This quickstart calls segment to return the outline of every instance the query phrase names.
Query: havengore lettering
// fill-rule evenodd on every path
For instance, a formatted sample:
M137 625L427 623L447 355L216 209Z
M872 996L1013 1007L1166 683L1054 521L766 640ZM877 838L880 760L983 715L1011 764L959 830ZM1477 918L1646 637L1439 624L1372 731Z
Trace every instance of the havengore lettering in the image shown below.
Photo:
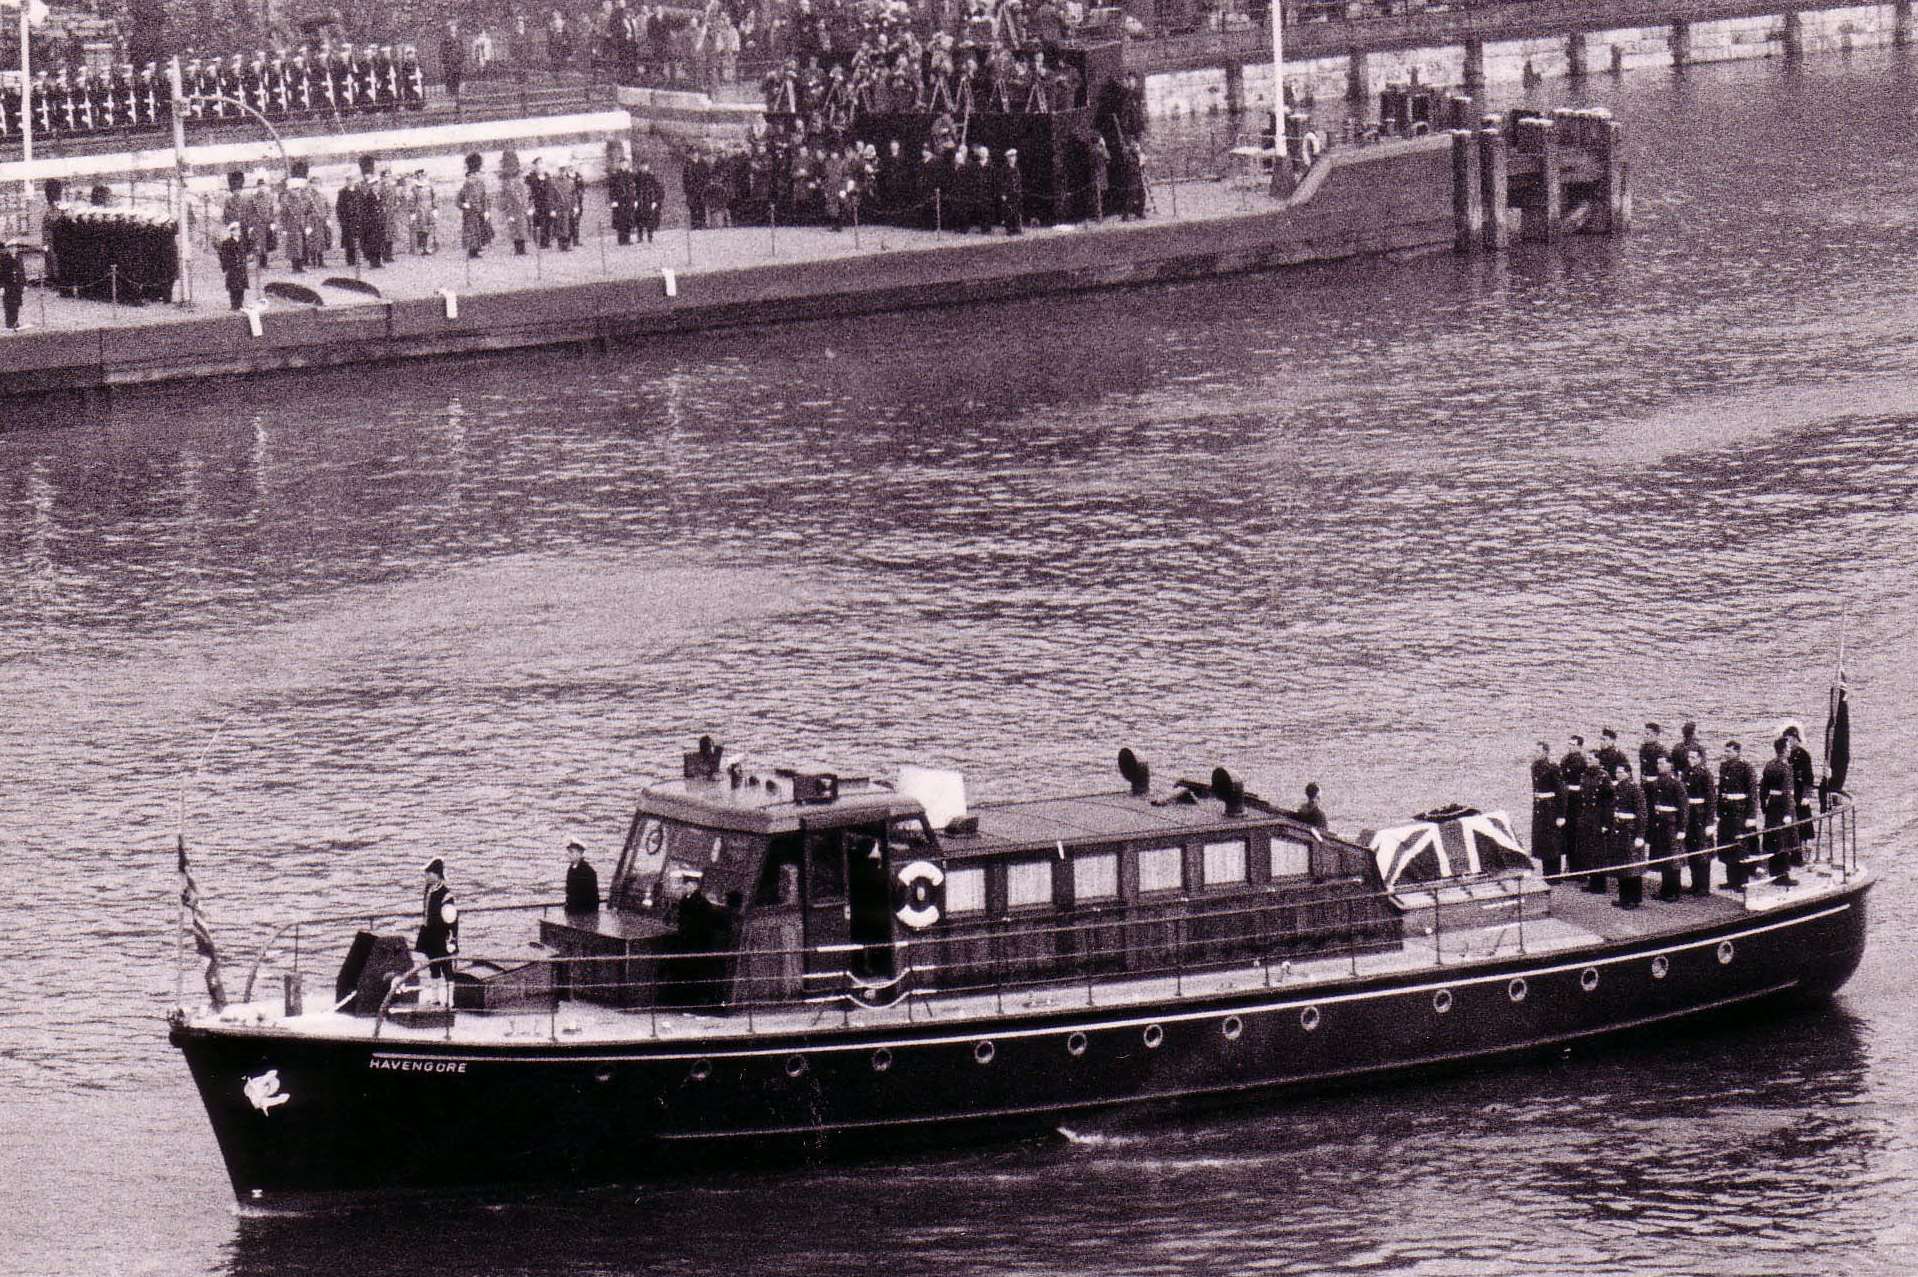
M375 1056L369 1059L369 1069L392 1071L448 1074L453 1073L463 1074L467 1072L468 1061L443 1061L383 1058Z

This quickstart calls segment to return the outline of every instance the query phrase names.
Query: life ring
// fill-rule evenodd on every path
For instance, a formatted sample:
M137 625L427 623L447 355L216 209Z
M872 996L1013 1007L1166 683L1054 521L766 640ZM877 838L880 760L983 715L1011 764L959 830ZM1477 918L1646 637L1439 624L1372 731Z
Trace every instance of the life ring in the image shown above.
M1324 148L1323 143L1318 133L1309 130L1302 135L1301 151L1304 162L1308 167L1313 163Z
M902 901L896 910L897 919L908 928L922 930L935 924L941 919L941 909L936 893L943 884L945 875L938 865L923 860L909 863L896 872L896 880L903 894Z

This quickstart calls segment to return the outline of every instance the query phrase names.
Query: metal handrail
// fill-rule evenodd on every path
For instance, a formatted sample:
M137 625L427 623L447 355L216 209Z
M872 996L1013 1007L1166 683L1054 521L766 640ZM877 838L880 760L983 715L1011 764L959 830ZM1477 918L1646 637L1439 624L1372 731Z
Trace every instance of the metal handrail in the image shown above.
M1339 943L1312 950L1311 957L1347 957L1356 975L1361 952L1401 936L1402 919L1432 912L1432 965L1447 963L1443 891L1454 879L1367 894L1274 899L1284 887L1267 885L1256 903L1198 913L1157 911L1187 909L1205 898L1183 895L1141 905L1098 906L1064 923L1019 927L1014 913L981 920L977 930L931 938L909 936L884 945L853 943L783 948L656 953L631 956L463 955L422 959L392 981L375 1017L383 1024L401 987L439 962L465 970L479 963L573 969L592 963L652 962L661 969L649 982L568 983L569 990L651 988L698 994L701 988L730 989L734 996L691 1001L688 1006L746 1014L750 1034L754 1011L810 1005L839 1008L849 1018L855 1004L854 973L845 969L805 972L805 957L849 955L879 948L891 951L897 972L885 987L902 989L908 1020L931 992L946 998L992 992L1002 1014L1007 991L1083 986L1091 1006L1099 978L1143 951L1127 937L1101 944L1098 928L1164 928L1165 941L1142 952L1165 952L1170 958L1146 965L1125 965L1124 975L1138 980L1171 975L1178 998L1186 996L1185 975L1240 969L1252 958L1270 988L1275 961L1288 977L1285 943L1333 936ZM1710 848L1538 877L1548 882L1645 872L1702 855L1716 857L1781 830L1813 830L1800 845L1808 863L1832 863L1848 879L1858 868L1855 806L1846 800L1823 812L1756 829ZM745 965L751 960L799 960L800 972L770 977L781 985L827 982L798 995L754 999ZM301 926L414 916L408 911L347 913L286 923L276 930L255 959L242 1001L250 1001L258 970L269 950L290 931L297 937ZM1356 908L1429 889L1434 902L1353 919ZM1271 918L1276 911L1336 905L1341 918L1316 925ZM982 945L978 959L940 963L937 946ZM476 906L461 915L553 909L553 902ZM1523 886L1513 893L1518 952L1525 953ZM727 973L715 978L688 978L692 963L726 963ZM1247 919L1257 925L1219 936L1194 935L1194 931ZM920 986L920 980L976 971L985 979ZM1010 940L1039 944L1042 952L1021 957L1007 951ZM1061 956L1055 941L1066 934L1075 937L1071 952ZM1748 863L1774 854L1762 851L1739 857ZM1079 968L1067 974L1057 971L1062 958ZM657 999L650 1007L657 1036ZM1207 956L1204 947L1216 944L1222 950ZM915 949L934 960L919 962ZM1505 944L1502 932L1491 953Z

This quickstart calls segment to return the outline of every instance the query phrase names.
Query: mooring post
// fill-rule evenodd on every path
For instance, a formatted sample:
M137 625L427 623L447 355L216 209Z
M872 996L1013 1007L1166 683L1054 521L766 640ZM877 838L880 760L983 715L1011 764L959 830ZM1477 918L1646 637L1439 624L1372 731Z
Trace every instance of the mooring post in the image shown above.
M1483 39L1469 38L1465 41L1463 74L1465 91L1475 98L1483 96L1485 81L1485 51Z
M1494 123L1482 128L1477 135L1479 165L1481 219L1484 249L1488 252L1500 252L1507 243L1506 217L1508 161L1503 133Z
M1569 78L1574 81L1583 81L1589 73L1589 34L1580 30L1567 36L1566 51Z
M1803 50L1803 14L1795 10L1784 14L1781 32L1781 39L1784 57L1788 63L1795 63L1801 58Z
M1604 110L1594 129L1595 141L1601 168L1600 195L1604 211L1603 233L1617 235L1629 230L1630 212L1628 180L1623 155L1621 126Z
M1245 108L1245 84L1244 65L1235 59L1225 61L1224 67L1225 81L1226 112L1235 116L1242 114Z
M1910 42L1912 23L1912 9L1911 0L1896 0L1893 6L1893 47L1906 47Z
M1668 35L1668 46L1673 70L1683 70L1689 65L1691 52L1691 26L1688 20L1678 19L1672 22Z
M1516 121L1514 143L1520 153L1535 158L1538 172L1537 186L1521 206L1521 237L1527 241L1550 242L1559 237L1562 208L1562 181L1556 124L1550 118L1526 117Z
M1483 211L1477 140L1470 129L1457 129L1452 132L1452 167L1455 228L1455 252L1471 255L1484 247Z

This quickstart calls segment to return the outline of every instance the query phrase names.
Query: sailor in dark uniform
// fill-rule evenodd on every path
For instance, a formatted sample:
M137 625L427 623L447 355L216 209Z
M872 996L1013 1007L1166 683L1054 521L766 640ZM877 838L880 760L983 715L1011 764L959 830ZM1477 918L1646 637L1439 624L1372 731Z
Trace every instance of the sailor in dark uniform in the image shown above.
M414 948L426 958L434 960L429 969L434 980L443 981L450 977L452 967L451 956L458 953L458 907L445 881L443 860L436 856L423 867L425 881L422 922Z
M1742 890L1751 871L1749 863L1757 858L1757 778L1751 763L1742 758L1741 744L1730 739L1725 745L1718 773L1718 822L1723 846L1720 853L1726 864L1727 889Z
M1693 750L1697 750L1701 758L1708 758L1708 753L1702 742L1697 737L1697 724L1693 721L1685 721L1681 727L1681 739L1672 745L1670 752L1674 760L1674 768L1682 774L1686 767L1687 756Z
M1617 745L1617 732L1609 727L1604 727L1600 734L1601 744L1595 754L1607 776L1614 776L1618 767L1622 765L1629 765L1627 757Z
M1781 735L1774 743L1775 758L1765 764L1760 777L1760 798L1763 815L1763 849L1768 855L1767 871L1775 884L1786 886L1797 885L1788 872L1792 865L1796 839L1796 798L1791 766L1787 755L1789 740Z
M1583 751L1584 739L1574 734L1570 739L1570 748L1559 762L1559 772L1565 788L1565 818L1562 830L1562 850L1566 866L1576 872L1583 867L1578 851L1583 805L1583 783L1588 761Z
M1682 776L1688 795L1688 813L1686 823L1687 862L1690 870L1689 891L1695 895L1710 895L1712 850L1718 841L1717 788L1702 746L1692 739L1692 743L1680 753L1683 769Z
M586 847L578 839L569 839L567 845L570 861L565 880L564 911L569 914L597 912L600 903L598 879L595 869L585 858Z
M1614 905L1624 909L1637 909L1643 902L1643 873L1647 855L1645 833L1647 811L1644 791L1632 777L1629 766L1622 764L1614 771L1612 815L1611 862L1619 877L1619 893Z
M1548 878L1556 877L1563 868L1563 831L1566 825L1566 801L1565 788L1558 764L1552 760L1549 744L1538 741L1538 753L1531 765L1533 800L1531 834L1532 854L1539 860L1542 873Z
M1787 760L1791 768L1799 823L1791 860L1794 865L1805 864L1805 846L1816 843L1816 829L1814 813L1814 800L1816 792L1816 778L1811 756L1803 745L1799 727L1794 723L1788 723L1781 734L1788 740Z
M1319 802L1320 788L1316 782L1310 782L1305 787L1305 802L1296 812L1297 817L1301 822L1321 830L1329 830L1329 824L1326 812Z
M1669 757L1668 752L1660 738L1662 728L1656 722L1647 722L1645 726L1645 734L1639 749L1639 776L1641 783L1648 785L1658 774L1657 760L1661 757Z
M1688 796L1685 784L1673 770L1671 757L1666 754L1655 755L1655 776L1645 788L1649 809L1648 840L1651 857L1657 864L1660 872L1659 901L1674 901L1680 898L1681 870L1679 859L1684 853Z
M1580 826L1571 847L1571 868L1587 874L1585 891L1602 895L1607 891L1606 872L1614 796L1612 776L1594 756L1587 761L1581 782Z

